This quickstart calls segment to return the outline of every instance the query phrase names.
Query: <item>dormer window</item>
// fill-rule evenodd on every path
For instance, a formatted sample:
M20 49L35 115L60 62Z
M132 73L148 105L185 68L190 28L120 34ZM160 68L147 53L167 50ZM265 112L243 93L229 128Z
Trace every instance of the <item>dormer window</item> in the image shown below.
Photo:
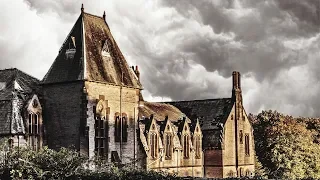
M73 59L75 55L76 51L75 37L71 36L71 41L69 41L68 46L68 48L65 53L67 59Z
M105 40L102 50L102 56L107 57L111 57L110 52L109 43L108 45L108 40Z
M5 89L6 85L6 83L4 82L0 82L0 91L4 89Z

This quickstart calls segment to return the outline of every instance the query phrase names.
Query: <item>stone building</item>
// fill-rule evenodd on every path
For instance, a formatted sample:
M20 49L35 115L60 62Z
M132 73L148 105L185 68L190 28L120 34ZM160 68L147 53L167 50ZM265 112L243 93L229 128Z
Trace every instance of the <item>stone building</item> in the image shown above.
M142 88L138 67L130 67L113 37L106 21L105 12L102 17L86 13L82 6L80 15L61 47L57 56L49 70L41 82L16 69L0 71L0 134L10 138L13 144L27 144L36 149L44 144L53 149L64 147L73 148L90 158L97 157L102 158L109 162L113 162L125 164L132 163L137 166L150 170L171 172L183 176L212 177L225 177L251 175L254 171L254 150L253 131L242 104L240 76L239 72L233 72L233 86L231 98L156 103L144 101L141 92Z
M19 70L14 68L15 69L8 69L0 70L0 138L7 138L10 146L28 146L35 150L39 149L43 143L43 135L44 129L42 125L42 107L38 97L39 89L39 81L35 78L30 76Z

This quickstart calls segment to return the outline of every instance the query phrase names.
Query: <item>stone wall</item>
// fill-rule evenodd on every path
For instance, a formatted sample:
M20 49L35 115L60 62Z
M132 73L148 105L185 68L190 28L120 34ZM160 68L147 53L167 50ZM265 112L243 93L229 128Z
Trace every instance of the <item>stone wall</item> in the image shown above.
M83 82L79 81L73 82L43 85L44 109L44 123L46 127L46 132L47 140L49 148L55 149L59 149L61 147L66 147L75 149L80 151L80 120L82 115L83 107L82 101L83 91Z
M109 125L108 132L108 154L109 160L111 151L117 151L120 157L120 142L115 142L114 132L115 118L115 114L120 112L120 86L116 86L103 83L93 82L85 82L85 85L88 96L88 100L87 113L88 116L87 121L87 125L89 128L89 156L92 157L94 150L94 131L94 111L93 107L99 98L99 96L104 96L105 101L107 101L109 110L108 125ZM136 132L138 115L139 89L130 88L126 87L122 87L121 98L121 111L127 115L128 119L128 129L127 142L122 142L122 158L124 163L128 163L133 161L136 158L137 150Z

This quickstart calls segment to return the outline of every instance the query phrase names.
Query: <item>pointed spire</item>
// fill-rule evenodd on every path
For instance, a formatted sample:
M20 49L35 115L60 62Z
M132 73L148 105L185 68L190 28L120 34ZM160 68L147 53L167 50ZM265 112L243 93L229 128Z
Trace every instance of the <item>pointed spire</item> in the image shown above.
M106 15L105 10L103 14L103 19L106 20Z
M81 9L82 14L84 11L84 7L82 2Z

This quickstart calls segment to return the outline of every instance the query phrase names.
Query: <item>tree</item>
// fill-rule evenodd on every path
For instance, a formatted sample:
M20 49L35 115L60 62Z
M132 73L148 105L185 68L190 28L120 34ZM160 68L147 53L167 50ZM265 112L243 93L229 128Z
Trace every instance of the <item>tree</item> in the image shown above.
M263 111L256 116L250 115L251 120L254 128L255 144L255 149L259 160L269 173L269 178L297 179L306 178L320 178L320 156L318 153L320 149L319 145L314 142L315 132L308 129L306 123L290 116L286 116L275 111Z

